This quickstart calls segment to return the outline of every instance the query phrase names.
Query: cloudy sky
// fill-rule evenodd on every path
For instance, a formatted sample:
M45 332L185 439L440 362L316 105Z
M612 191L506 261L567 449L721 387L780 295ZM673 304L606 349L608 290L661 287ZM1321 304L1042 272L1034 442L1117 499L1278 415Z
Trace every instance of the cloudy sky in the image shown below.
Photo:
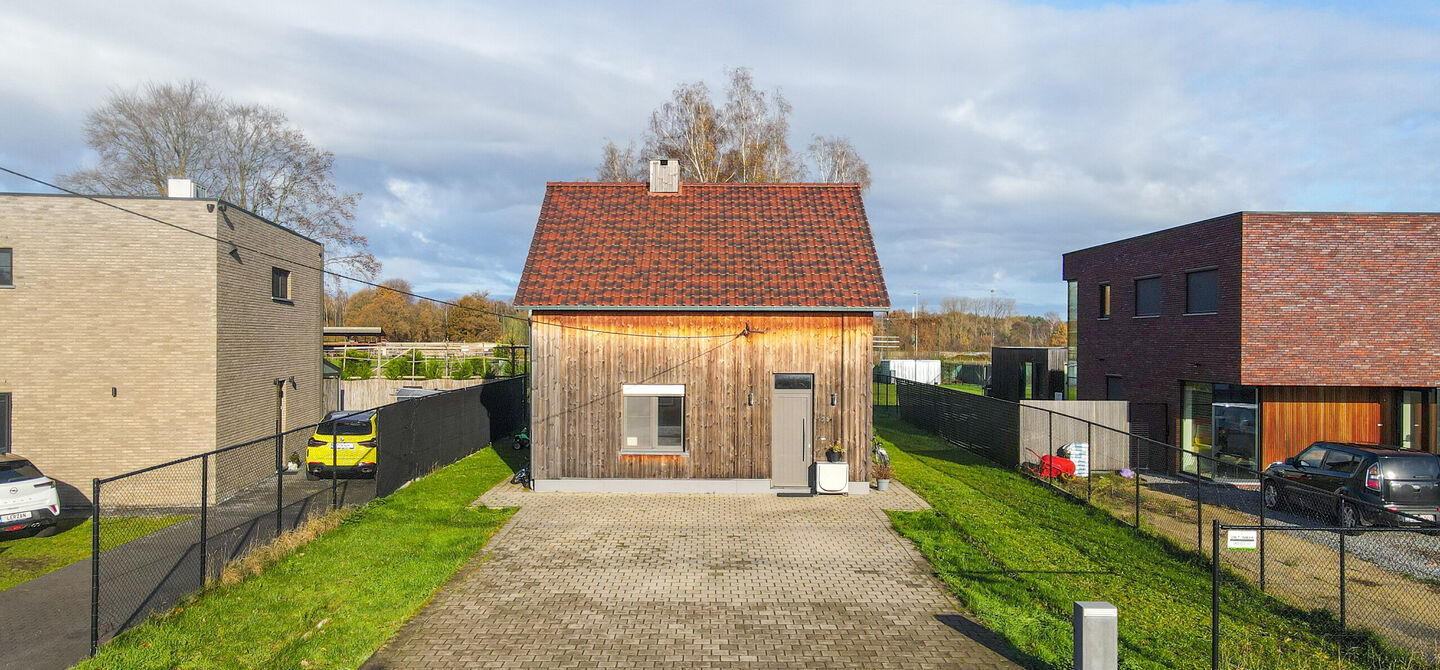
M686 3L249 2L149 3L143 14L114 2L8 2L0 21L0 165L50 178L93 160L80 138L83 119L111 91L153 81L199 78L233 99L276 106L336 157L340 186L364 194L358 222L389 275L407 278L422 292L446 297L481 289L509 297L519 277L546 182L591 177L604 139L639 139L648 116L680 82L703 80L719 89L727 67L749 66L761 87L780 88L794 106L792 146L817 133L848 136L871 165L874 183L866 202L893 301L908 308L915 290L933 306L944 296L1013 296L1025 312L1064 311L1059 255L1066 251L1239 210L1436 210L1440 154L1440 10L1434 2L1261 2L1058 2ZM4 175L0 191L41 190Z

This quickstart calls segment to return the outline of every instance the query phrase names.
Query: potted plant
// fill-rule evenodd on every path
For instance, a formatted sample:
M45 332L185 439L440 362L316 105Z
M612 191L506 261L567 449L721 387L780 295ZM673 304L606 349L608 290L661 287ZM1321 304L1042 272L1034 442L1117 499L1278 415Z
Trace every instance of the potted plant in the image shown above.
M874 469L874 475L876 479L878 491L887 491L892 474L891 466L887 464L877 464Z
M839 443L837 442L832 444L827 448L826 453L828 462L835 463L844 462L845 456L845 448Z

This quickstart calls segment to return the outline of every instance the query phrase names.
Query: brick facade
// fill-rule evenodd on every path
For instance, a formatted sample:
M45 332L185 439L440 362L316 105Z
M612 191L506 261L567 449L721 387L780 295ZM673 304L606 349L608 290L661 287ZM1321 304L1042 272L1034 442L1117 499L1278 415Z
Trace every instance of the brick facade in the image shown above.
M1387 388L1440 386L1440 219L1438 214L1259 213L1241 212L1065 254L1064 279L1077 282L1077 390L1079 399L1105 399L1107 375L1120 375L1133 412L1160 407L1171 443L1179 433L1184 381L1237 384L1293 390L1298 387L1370 387L1378 402L1389 403ZM1187 270L1218 267L1218 308L1215 314L1185 315ZM1154 275L1161 277L1162 305L1159 316L1134 318L1134 279ZM1112 286L1111 318L1099 319L1100 284L1107 282ZM1274 443L1283 436L1270 435L1266 448L1288 456L1295 445ZM1315 422L1336 411L1318 403L1311 409Z
M1126 399L1136 403L1165 403L1169 408L1157 413L1155 421L1168 421L1167 435L1176 435L1183 380L1217 383L1239 383L1241 332L1241 217L1237 214L1195 223L1064 255L1064 278L1078 283L1077 335L1078 399L1106 400L1106 375L1120 376ZM1218 308L1215 314L1185 315L1186 270L1218 268ZM1135 317L1135 279L1159 274L1161 285L1161 310L1156 317ZM1111 316L1100 319L1100 284L1107 282L1111 285Z
M1259 385L1425 387L1440 387L1440 214L1245 213L1244 218L1244 268L1242 376L1245 383Z
M90 480L217 448L232 439L257 436L273 428L275 405L273 377L295 375L299 388L290 392L291 425L318 418L320 403L320 341L322 284L318 272L296 270L292 277L293 307L270 302L270 260L242 251L238 262L225 245L75 196L0 194L0 247L14 248L15 288L0 289L0 338L7 344L0 356L0 391L13 394L12 448L60 482L67 505L89 496ZM109 202L176 225L318 266L321 245L213 199L112 198Z

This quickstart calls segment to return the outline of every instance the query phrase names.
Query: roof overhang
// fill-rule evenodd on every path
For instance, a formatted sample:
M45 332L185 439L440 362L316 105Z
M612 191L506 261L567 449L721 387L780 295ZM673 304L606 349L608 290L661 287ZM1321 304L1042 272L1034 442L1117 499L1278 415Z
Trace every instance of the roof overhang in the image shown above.
M860 307L852 306L837 307L833 306L793 306L781 305L759 306L625 306L603 305L515 305L516 309L535 311L610 311L689 312L859 312L868 313L889 311L889 306Z

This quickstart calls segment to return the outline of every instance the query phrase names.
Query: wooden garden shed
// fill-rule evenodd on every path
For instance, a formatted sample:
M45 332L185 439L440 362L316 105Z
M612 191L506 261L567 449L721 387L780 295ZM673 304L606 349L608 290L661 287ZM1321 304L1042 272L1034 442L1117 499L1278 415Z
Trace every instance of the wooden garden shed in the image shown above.
M537 491L619 491L770 492L812 487L812 464L837 442L844 448L853 493L868 491L871 435L871 344L874 312L888 310L889 300L857 184L679 184L671 164L652 160L650 183L549 183L515 302L532 317L532 469Z

